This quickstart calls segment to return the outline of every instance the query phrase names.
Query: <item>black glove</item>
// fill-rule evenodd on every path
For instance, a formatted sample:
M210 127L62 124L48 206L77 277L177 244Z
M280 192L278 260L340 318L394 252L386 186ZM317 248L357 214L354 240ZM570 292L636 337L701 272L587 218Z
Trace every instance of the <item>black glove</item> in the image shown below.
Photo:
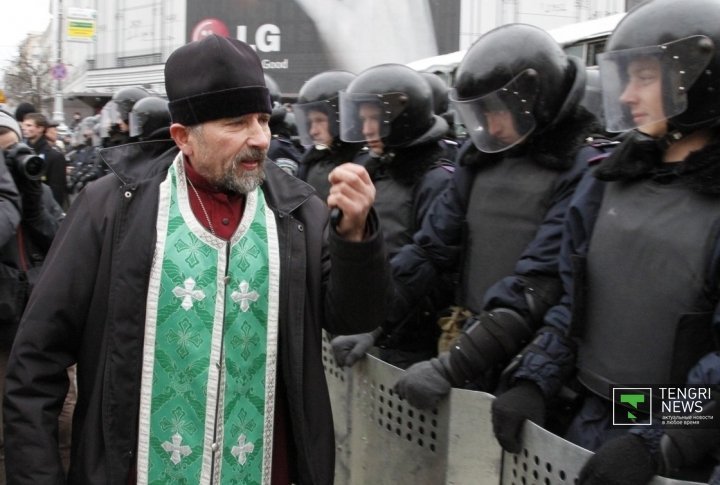
M395 385L394 389L400 397L407 400L410 404L419 409L431 409L437 406L438 402L451 391L451 378L448 370L449 362L449 352L443 352L436 358L416 363L409 367Z
M518 384L496 398L492 404L492 420L494 433L501 446L510 453L519 453L522 449L520 433L525 420L529 420L541 426L545 425L546 405L545 399L538 385L528 380L520 380Z
M661 475L671 476L678 469L695 465L702 461L707 455L720 447L720 429L714 428L677 428L667 430L660 440L659 461ZM713 400L704 405L704 413L714 415L714 422L718 422L719 412L717 402Z
M646 485L657 472L657 463L644 441L640 436L628 433L628 434L610 440L600 447L596 453L589 459L581 470L578 484L583 485Z
M342 367L350 367L361 358L365 355L368 350L373 346L380 329L373 332L336 337L330 341L337 364Z

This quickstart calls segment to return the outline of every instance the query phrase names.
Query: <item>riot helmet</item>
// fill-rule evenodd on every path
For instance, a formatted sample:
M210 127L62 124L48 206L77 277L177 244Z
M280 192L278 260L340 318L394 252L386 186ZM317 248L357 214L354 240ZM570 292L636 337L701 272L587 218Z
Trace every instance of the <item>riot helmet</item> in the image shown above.
M264 73L265 83L270 95L272 106L276 107L281 104L281 91L278 84L272 77Z
M282 137L287 139L291 139L297 136L298 133L294 113L289 111L285 105L279 104L273 108L268 122L268 126L273 137Z
M169 127L171 123L171 118L167 100L153 96L148 96L135 103L129 115L129 135L141 139L146 139L159 129Z
M75 134L75 144L81 143L90 146L96 146L100 144L100 115L92 115L84 118L78 123Z
M129 119L129 114L136 102L141 99L150 96L148 92L142 88L138 87L128 87L118 90L113 96L111 101L115 103L117 111L123 122L127 124Z
M420 72L421 76L428 82L432 90L433 102L433 109L434 113L440 116L444 115L449 110L449 88L446 82L439 76L430 72Z
M129 118L129 114L133 106L138 100L148 96L148 92L141 88L137 87L129 87L118 90L108 102L103 107L101 111L101 137L106 138L121 134L127 136Z
M106 103L102 108L100 112L100 134L101 138L107 138L119 132L119 127L122 120L121 116L116 103L111 100Z
M586 84L584 94L580 104L588 111L594 115L600 122L604 124L603 105L600 73L597 66L586 68Z
M455 86L451 91L450 99L476 147L481 151L490 153L504 151L523 142L532 134L546 129L564 116L565 112L579 102L584 90L584 67L581 61L567 55L558 44L546 31L534 26L516 23L498 27L481 36L469 49L458 67ZM582 86L576 87L581 76Z
M441 137L447 129L447 123L432 112L432 93L429 85L419 73L408 67L400 64L381 64L367 69L358 75L340 95L340 136L344 142L360 142L379 138L385 146L394 147L410 146L435 138Z
M299 92L297 102L292 106L296 116L297 127L301 143L306 146L316 144L328 146L338 137L340 124L339 115L339 91L345 89L356 76L348 71L330 70L313 76L304 83Z
M654 124L667 120L670 129L661 128L660 132L675 130L685 132L716 124L720 116L720 17L720 3L716 0L691 0L684 2L669 0L654 0L640 5L629 12L617 26L609 38L605 53L598 56L603 90L603 101L607 130L617 132L638 128L648 130L648 135L660 134Z

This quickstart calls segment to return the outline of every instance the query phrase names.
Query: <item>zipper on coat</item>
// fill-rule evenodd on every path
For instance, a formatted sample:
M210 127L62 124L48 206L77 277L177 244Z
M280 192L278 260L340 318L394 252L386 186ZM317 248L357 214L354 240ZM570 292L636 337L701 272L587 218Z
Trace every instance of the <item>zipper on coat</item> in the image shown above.
M128 210L134 196L134 192L138 186L134 184L128 186L127 184L120 187L120 202L117 211L117 222L114 226L112 235L113 247L119 247L118 243L125 223ZM108 373L112 367L110 363L111 356L111 352L107 352L104 364L104 382L109 382L110 380ZM112 321L114 312L114 299L109 297L106 315L107 321ZM121 453L129 458L128 467L123 470L128 472L133 469L134 465L133 461L134 454L123 452ZM103 411L106 415L111 413L107 403L112 402L105 394L107 388L105 389L102 401L105 408ZM111 431L107 420L103 420L103 436L112 436ZM109 474L107 482L112 483L117 478L113 472ZM137 442L137 427L132 431L133 437L133 442ZM108 286L108 293L113 295L113 285ZM115 272L113 263L110 269L111 273ZM110 334L106 334L104 338L107 340ZM117 466L121 470L123 465ZM111 466L108 471L113 470Z

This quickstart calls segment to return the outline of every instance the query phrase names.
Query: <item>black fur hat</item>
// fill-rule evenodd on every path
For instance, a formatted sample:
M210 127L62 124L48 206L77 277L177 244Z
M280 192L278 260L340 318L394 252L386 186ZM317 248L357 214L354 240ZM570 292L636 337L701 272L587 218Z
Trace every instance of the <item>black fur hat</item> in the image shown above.
M192 42L177 49L169 57L165 66L165 84L172 121L188 126L196 125L207 121L240 116L250 113L271 113L270 97L266 86L260 59L250 46L238 40L214 35L209 35L201 40Z

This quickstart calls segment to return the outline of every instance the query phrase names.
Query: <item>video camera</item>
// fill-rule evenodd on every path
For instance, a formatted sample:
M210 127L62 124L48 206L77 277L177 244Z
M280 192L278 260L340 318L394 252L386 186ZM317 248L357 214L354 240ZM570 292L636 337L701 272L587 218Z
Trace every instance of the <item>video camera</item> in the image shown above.
M40 180L45 170L45 159L35 154L34 150L24 143L16 143L4 151L5 161L10 170L14 174L18 174L23 176L29 180Z

